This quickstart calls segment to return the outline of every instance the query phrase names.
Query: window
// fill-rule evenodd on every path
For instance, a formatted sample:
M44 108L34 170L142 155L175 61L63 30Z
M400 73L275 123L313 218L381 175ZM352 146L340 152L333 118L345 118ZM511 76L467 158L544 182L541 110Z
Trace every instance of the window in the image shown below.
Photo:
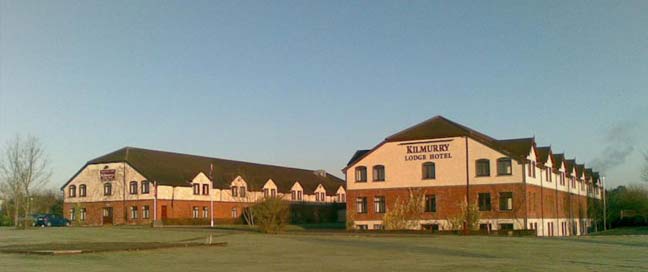
M85 221L86 220L87 214L86 208L80 208L80 219L81 221Z
M374 230L384 230L384 225L380 224L374 224L373 227Z
M325 202L326 200L326 193L324 192L319 193L321 194L320 198L322 202Z
M69 188L69 197L76 197L76 186L74 185L70 185Z
M386 208L385 201L385 197L383 196L376 196L374 199L375 212L378 213L385 213Z
M238 218L238 213L237 208L232 208L231 211L231 217L234 218Z
M360 230L368 230L368 225L364 224L360 224L362 225L356 225L357 229Z
M194 184L192 185L193 189L193 194L195 195L199 195L200 193L200 184Z
M205 195L209 195L209 184L203 184L202 187L202 194Z
M357 213L367 213L367 198L365 197L358 197L356 200L356 205Z
M485 159L480 159L476 161L476 174L478 177L485 176L490 176L490 164L489 160Z
M138 217L138 208L136 206L132 206L130 210L131 210L131 219L137 219Z
M272 198L276 197L276 189L271 189L271 197L274 197Z
M194 206L192 208L192 218L194 218L194 219L199 217L199 211L198 207Z
M79 196L82 197L86 197L87 193L87 188L85 184L81 184L79 187Z
M571 183L571 187L574 188L576 187L575 183L575 179L572 177L570 177Z
M490 193L479 193L478 196L479 210L482 211L490 211L491 209L491 200Z
M138 189L138 185L136 181L131 181L129 184L129 193L132 194L137 194Z
M294 201L295 201L297 196L296 197L296 192L297 191L293 190L291 192L291 200Z
M547 180L545 181L551 182L552 180L552 169L548 167L548 168L545 169L546 175L545 179Z
M512 162L510 158L501 158L497 160L497 167L498 175L512 175Z
M150 184L147 180L141 182L141 193L144 194L148 194L150 191Z
M362 166L356 167L355 174L356 182L366 182L367 180L367 171L366 167Z
M385 181L385 167L382 165L378 165L373 167L373 181Z
M303 196L303 192L301 191L297 191L297 200L300 201L302 200Z
M111 183L105 183L104 186L104 195L107 196L112 195L112 187Z
M318 202L320 201L320 194L316 192L315 195L316 198L315 201Z
M246 197L246 187L242 186L240 187L239 188L239 196L242 197Z
M238 187L236 186L232 186L231 189L231 193L232 197L238 197Z
M434 195L426 195L425 198L425 212L436 212L436 196Z
M145 219L149 219L150 217L150 210L149 206L143 206L143 218Z
M209 211L207 207L203 207L203 218L208 218L209 216Z
M492 227L490 223L488 224L479 224L479 230L484 231L488 231L492 230Z
M565 174L564 172L560 172L560 185L563 186L565 185Z
M263 188L264 197L267 198L269 197L269 189L265 188L264 190Z
M344 203L346 199L345 198L345 194L339 193L341 194L337 194L337 202L342 203L343 201Z
M528 176L531 177L535 178L536 176L536 166L535 161L530 161L528 165Z
M499 230L512 230L514 229L514 225L509 223L507 224L499 224Z
M435 163L433 162L427 162L422 164L422 175L423 179L434 179L436 178L436 174Z
M76 209L72 208L69 210L70 220L72 221L76 220L76 215L75 210Z
M437 232L439 231L439 225L437 224L423 224L422 223L421 228L426 231Z
M499 198L500 210L503 211L509 211L513 209L513 193L511 192L500 192L499 194Z

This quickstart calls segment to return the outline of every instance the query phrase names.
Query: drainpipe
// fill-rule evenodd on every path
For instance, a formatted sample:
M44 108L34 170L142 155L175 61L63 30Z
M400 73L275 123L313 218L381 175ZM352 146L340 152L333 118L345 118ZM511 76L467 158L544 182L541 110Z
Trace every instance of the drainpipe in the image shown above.
M560 220L558 216L558 182L560 181L561 177L558 177L558 180L555 180L555 191L554 196L555 196L554 200L555 204L555 209L556 223L560 223Z
M542 228L543 232L542 233L544 237L545 224L544 226L544 201L543 190L544 186L543 185L544 181L542 177L542 172L544 171L540 171L541 191L541 220Z
M127 171L126 164L124 161L123 166L123 184L122 188L123 196L122 207L123 205L123 210L124 224L127 224L127 219L126 200L126 179Z
M522 169L523 182L524 188L524 194L525 212L524 225L524 229L528 229L528 212L529 208L528 195L527 182L526 178L527 174L525 170L525 166L523 162L521 167Z

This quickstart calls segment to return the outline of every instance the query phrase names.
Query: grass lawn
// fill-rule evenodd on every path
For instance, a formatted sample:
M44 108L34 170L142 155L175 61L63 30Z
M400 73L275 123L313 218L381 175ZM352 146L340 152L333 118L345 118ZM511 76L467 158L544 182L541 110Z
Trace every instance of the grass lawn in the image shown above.
M412 270L477 271L489 270L502 271L546 271L550 270L571 271L648 271L648 235L616 236L599 236L572 238L488 237L480 236L418 235L389 236L348 234L341 232L325 233L294 232L278 235L267 235L230 229L180 228L169 228L157 229L134 227L107 227L103 228L57 228L35 229L20 231L9 228L0 228L0 247L25 246L48 243L96 244L120 242L129 243L170 243L203 239L211 234L214 242L228 242L226 247L192 247L120 252L106 252L75 255L51 256L0 253L0 271L111 271L119 268L125 271L279 271L408 271Z

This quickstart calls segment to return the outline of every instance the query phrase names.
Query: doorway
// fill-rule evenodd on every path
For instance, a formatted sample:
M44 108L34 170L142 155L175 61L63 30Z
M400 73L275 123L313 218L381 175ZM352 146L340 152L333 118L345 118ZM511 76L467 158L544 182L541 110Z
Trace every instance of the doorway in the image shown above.
M113 223L113 208L111 207L104 207L103 210L103 215L102 219L103 225L112 225Z
M167 219L167 207L168 206L165 205L161 206L161 220L163 220L163 221Z

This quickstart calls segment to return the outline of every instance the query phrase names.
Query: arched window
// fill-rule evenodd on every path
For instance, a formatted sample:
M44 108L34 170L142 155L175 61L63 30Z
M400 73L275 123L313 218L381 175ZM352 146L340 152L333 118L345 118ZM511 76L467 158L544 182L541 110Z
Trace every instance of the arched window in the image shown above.
M435 163L433 162L424 162L422 166L422 175L423 179L434 179L436 178L436 174Z
M476 161L476 175L480 177L485 176L490 176L490 163L488 159L480 159Z
M104 195L107 196L112 195L112 187L111 183L105 183L104 186Z
M363 166L356 167L355 174L356 182L366 182L367 180L367 168Z
M150 183L147 181L145 180L141 182L141 193L144 194L148 194L150 191Z
M79 196L81 197L85 197L87 193L87 189L85 184L81 184L79 187Z
M512 162L510 158L501 158L497 160L497 167L498 175L511 175L512 173Z
M76 197L76 186L74 185L70 185L69 188L69 197Z
M137 194L138 188L138 183L135 181L131 181L129 184L129 193L132 194Z
M377 165L373 167L373 181L385 181L385 167L382 165Z

